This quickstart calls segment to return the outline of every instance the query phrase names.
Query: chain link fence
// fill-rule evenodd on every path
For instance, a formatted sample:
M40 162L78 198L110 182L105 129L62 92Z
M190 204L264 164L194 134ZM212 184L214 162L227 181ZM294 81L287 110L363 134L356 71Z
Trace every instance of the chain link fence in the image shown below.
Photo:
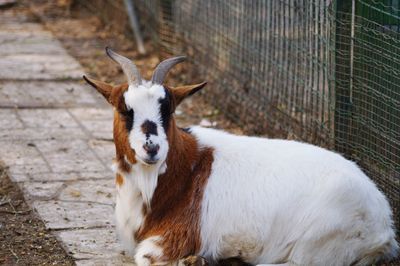
M258 1L237 0L233 1L217 0L133 0L143 28L159 48L162 57L178 54L187 54L192 65L190 72L193 79L206 79L210 83L203 96L232 120L239 124L249 133L301 140L336 150L360 164L386 194L394 211L397 229L400 224L400 13L400 0L274 0ZM89 2L100 13L119 12L125 16L123 1L95 0Z

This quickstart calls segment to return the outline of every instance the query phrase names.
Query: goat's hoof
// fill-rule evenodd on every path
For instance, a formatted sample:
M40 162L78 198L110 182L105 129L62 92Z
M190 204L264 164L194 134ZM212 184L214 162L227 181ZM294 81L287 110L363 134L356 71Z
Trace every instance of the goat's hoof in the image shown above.
M208 265L207 261L202 257L198 256L189 256L187 257L182 259L178 261L178 266L204 266Z

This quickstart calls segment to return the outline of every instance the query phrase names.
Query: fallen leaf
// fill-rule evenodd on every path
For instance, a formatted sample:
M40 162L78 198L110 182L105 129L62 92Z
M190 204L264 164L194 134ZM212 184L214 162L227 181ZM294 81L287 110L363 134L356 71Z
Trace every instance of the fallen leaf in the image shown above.
M80 197L81 195L80 191L76 190L72 190L71 192L70 190L70 195L74 197Z

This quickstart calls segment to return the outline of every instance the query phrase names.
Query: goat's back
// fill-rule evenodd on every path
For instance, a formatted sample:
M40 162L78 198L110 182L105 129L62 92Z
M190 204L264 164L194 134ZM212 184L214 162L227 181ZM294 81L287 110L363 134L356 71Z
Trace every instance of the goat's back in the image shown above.
M352 162L335 153L315 146L294 141L268 139L233 135L216 130L193 127L192 132L202 146L212 147L214 151L214 160L211 173L204 194L201 219L202 255L210 259L217 259L229 257L240 257L250 263L266 263L292 261L301 265L346 265L359 261L373 253L372 258L393 253L397 246L395 241L390 208L386 199L371 180Z

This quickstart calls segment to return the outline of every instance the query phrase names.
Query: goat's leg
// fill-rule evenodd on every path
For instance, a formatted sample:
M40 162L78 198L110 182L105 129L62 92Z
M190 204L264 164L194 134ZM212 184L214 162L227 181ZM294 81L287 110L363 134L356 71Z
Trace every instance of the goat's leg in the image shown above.
M177 266L204 266L208 265L207 261L202 257L198 256L189 256L179 260Z
M155 237L151 237L146 239L139 244L135 257L135 261L138 266L198 266L204 266L208 265L207 261L203 257L197 256L189 256L184 258L177 261L167 261L157 260L163 256L162 248L157 244L159 238Z
M161 265L166 265L167 263L159 261L157 260L163 256L163 250L158 244L159 237L155 236L152 237L148 238L139 243L135 256L134 256L136 264L139 266Z

